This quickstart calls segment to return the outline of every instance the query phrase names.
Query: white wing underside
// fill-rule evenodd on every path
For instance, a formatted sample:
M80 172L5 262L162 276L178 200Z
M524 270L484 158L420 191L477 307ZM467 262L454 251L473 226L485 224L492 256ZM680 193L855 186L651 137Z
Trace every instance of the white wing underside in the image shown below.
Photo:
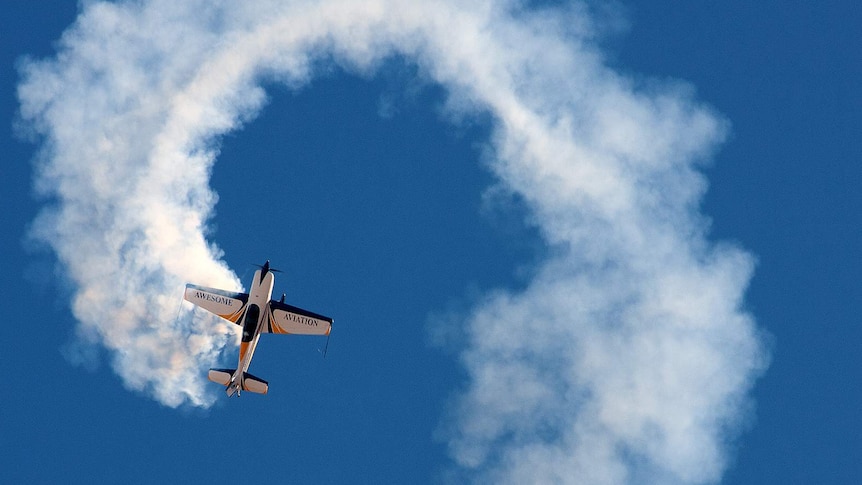
M261 333L272 333L306 335L329 335L331 329L332 319L306 310L273 300L269 303L269 314L268 325L264 325Z
M233 292L212 288L188 284L185 291L184 299L216 315L237 324L248 300L248 294L244 293Z

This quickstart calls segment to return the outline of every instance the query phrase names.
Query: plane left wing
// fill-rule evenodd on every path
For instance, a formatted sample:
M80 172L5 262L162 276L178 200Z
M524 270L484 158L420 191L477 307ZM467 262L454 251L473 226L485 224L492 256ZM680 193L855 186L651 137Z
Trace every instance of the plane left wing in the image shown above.
M216 315L232 322L237 323L248 300L249 295L245 293L231 292L219 289L200 286L191 284L187 284L184 296L184 299Z
M270 309L268 322L261 331L261 333L295 334L304 335L329 335L333 319L296 307L289 305L279 301L272 300L269 305Z

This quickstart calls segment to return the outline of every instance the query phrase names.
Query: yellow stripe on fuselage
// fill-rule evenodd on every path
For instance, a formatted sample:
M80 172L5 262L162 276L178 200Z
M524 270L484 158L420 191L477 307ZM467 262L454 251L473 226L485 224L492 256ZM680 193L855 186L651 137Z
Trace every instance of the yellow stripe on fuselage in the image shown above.
M251 342L241 342L240 349L240 361L243 361L248 350L250 343Z

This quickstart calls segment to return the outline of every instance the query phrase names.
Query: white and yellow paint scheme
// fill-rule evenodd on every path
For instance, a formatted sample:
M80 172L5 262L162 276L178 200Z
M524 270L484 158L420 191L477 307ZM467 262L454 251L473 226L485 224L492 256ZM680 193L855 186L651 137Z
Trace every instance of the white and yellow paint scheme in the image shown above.
M184 299L210 312L239 325L242 329L238 367L234 369L210 369L208 375L209 380L224 385L228 396L239 395L242 390L266 395L268 389L268 382L247 373L251 361L261 333L269 333L329 336L333 319L284 303L284 295L279 302L271 299L274 282L273 270L270 269L270 262L266 261L259 271L255 272L249 293L232 292L190 284L186 285Z

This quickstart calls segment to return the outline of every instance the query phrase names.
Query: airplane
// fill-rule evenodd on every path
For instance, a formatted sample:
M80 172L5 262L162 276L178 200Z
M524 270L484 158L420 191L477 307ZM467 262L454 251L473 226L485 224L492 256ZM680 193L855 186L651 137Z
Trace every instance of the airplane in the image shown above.
M233 292L191 284L186 285L184 299L216 315L242 327L242 335L237 369L209 369L208 379L225 386L228 397L235 395L239 396L242 390L264 395L269 391L267 382L247 372L260 336L264 333L330 336L333 319L284 303L285 295L278 301L271 299L274 282L273 271L279 271L271 268L268 260L254 274L249 293Z

